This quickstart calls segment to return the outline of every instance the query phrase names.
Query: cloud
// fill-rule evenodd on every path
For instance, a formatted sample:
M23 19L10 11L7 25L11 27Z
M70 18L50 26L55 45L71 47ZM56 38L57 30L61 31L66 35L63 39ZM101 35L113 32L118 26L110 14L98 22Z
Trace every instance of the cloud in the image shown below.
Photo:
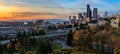
M113 0L0 0L0 7L1 5L0 9L3 14L4 11L5 18L7 14L9 16L7 16L8 18L12 16L13 17L28 17L33 16L37 17L35 16L39 17L41 16L45 17L43 16L48 16L52 15L65 18L65 17L69 15L74 14L81 12L82 14L82 12L86 12L86 4L90 4L91 5L91 9L96 8L98 8L99 12L99 14L104 13L102 12L107 11L111 13L112 12L119 12L120 8L119 5L120 1L119 0L115 0L118 2L113 2Z
M33 12L13 12L11 13L13 17L24 17L31 16L44 15L57 15L53 13L45 13Z
M92 5L105 4L100 0L11 0L13 1L9 0L2 0L5 4L6 5L10 6L11 4L11 6L15 5L28 8L34 8L30 10L36 11L36 9L43 8L49 8L45 10L49 11L47 10L49 9L53 9L53 10L57 9L61 10L60 9L64 11L66 10L67 11L74 12L78 13L76 12L82 12L86 11L85 8L86 8L86 4L90 3Z
M13 5L11 6L16 5L24 7L29 7L27 8L31 7L36 8L42 7L57 8L67 9L71 10L75 12L80 11L78 10L84 11L83 8L86 8L86 4L90 4L95 7L97 7L103 10L100 10L100 11L104 10L103 11L109 10L107 9L114 10L120 9L118 5L117 8L113 8L117 6L114 5L117 3L112 3L111 1L113 0L11 0L13 1L9 0L0 0L3 2L7 5ZM116 0L118 1L117 5L118 3L119 5L120 1Z

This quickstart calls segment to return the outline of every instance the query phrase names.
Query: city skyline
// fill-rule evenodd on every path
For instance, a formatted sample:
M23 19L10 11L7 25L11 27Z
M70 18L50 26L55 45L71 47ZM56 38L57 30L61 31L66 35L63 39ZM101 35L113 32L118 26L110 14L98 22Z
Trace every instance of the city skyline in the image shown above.
M47 18L51 19L56 18L69 19L69 15L79 13L86 12L86 5L89 4L91 5L91 10L93 10L93 8L98 8L98 12L99 14L103 14L106 10L107 12L108 10L109 14L118 13L120 12L119 4L120 2L119 0L113 1L115 0L11 0L13 1L9 0L0 0L0 20L24 20L37 19L42 18L49 19Z

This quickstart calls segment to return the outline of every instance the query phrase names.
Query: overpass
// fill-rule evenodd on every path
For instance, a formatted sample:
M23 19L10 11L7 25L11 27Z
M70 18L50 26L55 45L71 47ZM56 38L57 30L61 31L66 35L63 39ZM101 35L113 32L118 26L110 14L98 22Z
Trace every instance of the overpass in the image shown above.
M37 36L29 36L29 38L37 38L35 39L39 38L43 38L48 37L49 38L58 37L62 35L66 35L70 32L56 32L52 33L50 35L50 33L45 35ZM9 43L11 41L9 40L13 40L14 42L15 38L7 40L4 40L0 41L0 44L4 45L5 44Z
M57 31L53 31L49 32L45 35L37 36L29 36L29 38L37 38L35 39L40 38L45 38L46 37L51 38L58 37L62 35L67 35L69 33L69 29L65 30ZM4 40L0 41L0 44L4 44L2 45L9 43L11 41L9 40L13 40L14 42L15 38L7 40ZM74 33L74 31L76 29L72 29Z

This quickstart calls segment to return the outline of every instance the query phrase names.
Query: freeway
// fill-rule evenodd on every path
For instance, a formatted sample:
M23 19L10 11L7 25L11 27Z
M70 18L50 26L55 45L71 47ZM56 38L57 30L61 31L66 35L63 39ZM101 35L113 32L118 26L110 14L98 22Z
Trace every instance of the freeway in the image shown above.
M63 30L55 31L47 32L47 34L46 35L38 36L30 36L30 38L37 38L35 39L40 38L49 37L47 38L52 37L58 37L62 35L67 35L68 34L70 29L65 29L67 30ZM0 41L0 44L4 45L5 44L9 43L10 41L11 40L15 40L15 38L7 40L4 40ZM76 29L72 29L74 33L74 31Z
M29 38L35 38L46 37L57 37L63 35L67 35L69 33L67 32L62 33L64 32L60 33L48 34L40 36L32 36Z

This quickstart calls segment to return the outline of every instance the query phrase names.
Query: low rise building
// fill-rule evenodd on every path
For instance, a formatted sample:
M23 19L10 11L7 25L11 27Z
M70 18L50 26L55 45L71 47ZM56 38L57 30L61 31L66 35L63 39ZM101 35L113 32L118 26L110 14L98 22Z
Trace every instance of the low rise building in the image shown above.
M115 15L114 19L111 20L111 25L114 29L115 28L119 27L120 21L120 15L116 14L118 15Z

